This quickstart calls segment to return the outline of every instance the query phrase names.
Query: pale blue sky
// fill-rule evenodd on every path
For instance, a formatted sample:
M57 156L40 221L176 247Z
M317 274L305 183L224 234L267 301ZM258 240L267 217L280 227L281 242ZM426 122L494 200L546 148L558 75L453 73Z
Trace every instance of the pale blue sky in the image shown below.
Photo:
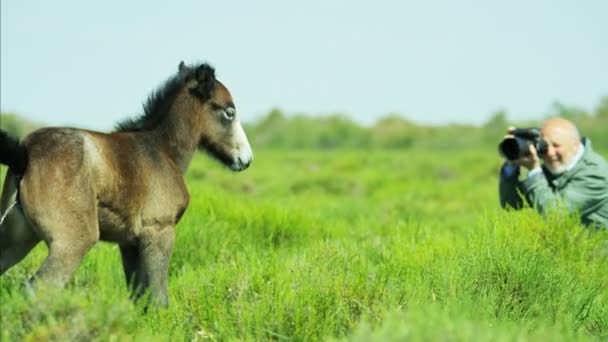
M218 77L230 88L242 119L248 122L260 117L275 106L289 113L325 114L340 111L363 123L370 123L392 111L421 123L441 124L451 122L482 123L496 110L505 109L511 119L539 118L549 113L554 100L592 110L608 90L608 1L579 0L441 1L332 1L328 0L286 1L127 1L123 0L85 1L1 0L1 108L53 125L69 125L106 130L123 118L138 114L148 94L176 71L180 59L188 63L206 61L215 66Z

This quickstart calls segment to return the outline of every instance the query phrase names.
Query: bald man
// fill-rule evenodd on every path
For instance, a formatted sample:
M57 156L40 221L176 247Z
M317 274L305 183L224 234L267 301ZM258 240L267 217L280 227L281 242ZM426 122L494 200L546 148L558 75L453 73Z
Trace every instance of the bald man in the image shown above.
M601 156L593 151L589 139L581 138L577 129L573 123L563 118L553 118L546 121L541 129L541 136L547 142L548 148L546 153L539 157L534 146L530 146L530 154L515 161L506 161L501 170L499 186L500 203L503 207L522 208L524 199L542 214L551 208L565 208L572 212L579 212L583 225L608 228L608 162ZM520 180L520 167L527 169L527 174L524 179ZM510 127L509 134L513 131Z

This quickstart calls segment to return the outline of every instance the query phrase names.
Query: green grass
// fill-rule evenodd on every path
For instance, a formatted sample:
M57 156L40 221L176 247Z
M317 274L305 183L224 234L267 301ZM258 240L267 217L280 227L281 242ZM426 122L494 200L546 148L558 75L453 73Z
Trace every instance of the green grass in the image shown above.
M196 157L187 177L192 202L179 226L170 271L170 308L143 312L128 301L117 246L99 243L87 256L64 292L38 292L35 298L26 297L21 285L39 266L47 252L42 243L25 260L0 279L1 340L227 340L350 340L354 341L421 340L545 340L549 341L598 340L608 339L608 232L590 232L578 225L576 218L554 214L543 220L532 208L512 213L499 209L497 195L497 174L500 163L493 148L468 151L406 150L258 151L252 168L236 175L202 155Z

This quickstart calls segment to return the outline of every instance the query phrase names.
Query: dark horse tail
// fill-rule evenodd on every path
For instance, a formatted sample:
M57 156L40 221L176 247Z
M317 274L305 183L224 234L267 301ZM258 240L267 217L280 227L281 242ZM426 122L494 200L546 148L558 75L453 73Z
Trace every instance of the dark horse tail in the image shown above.
M6 131L0 130L0 163L8 166L12 172L18 175L23 175L26 169L28 160L27 151L24 145L20 143L18 139L9 135Z

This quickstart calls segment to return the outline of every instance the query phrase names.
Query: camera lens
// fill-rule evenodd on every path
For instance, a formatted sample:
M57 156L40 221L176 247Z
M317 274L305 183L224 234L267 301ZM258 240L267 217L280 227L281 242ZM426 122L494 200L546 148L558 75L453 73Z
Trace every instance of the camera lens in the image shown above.
M528 140L515 137L504 139L499 145L499 150L501 154L509 160L516 160L528 154L530 142Z

